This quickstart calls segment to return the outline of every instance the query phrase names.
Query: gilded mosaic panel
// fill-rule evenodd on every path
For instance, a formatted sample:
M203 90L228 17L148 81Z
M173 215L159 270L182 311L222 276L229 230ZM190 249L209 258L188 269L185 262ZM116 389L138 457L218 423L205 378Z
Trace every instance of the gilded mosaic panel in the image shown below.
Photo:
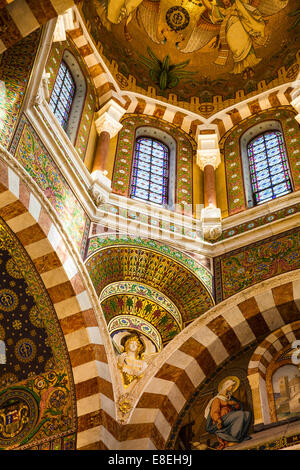
M101 304L106 320L108 324L114 318L121 315L122 316L138 317L147 322L159 332L163 344L167 343L179 333L181 329L174 317L165 309L159 304L141 296L129 294L111 296L104 300ZM129 327L124 321L124 325L120 324L114 329ZM145 329L141 331L148 336L150 336L150 326L149 332Z
M94 237L90 239L87 251L87 257L89 257L98 250L107 247L128 245L148 249L155 251L176 261L184 266L188 269L191 270L194 275L201 280L207 289L212 293L212 275L208 269L191 256L175 249L171 246L163 244L151 239L146 239L137 237L133 238L129 236L121 234L115 234L110 236L100 237Z
M187 323L200 316L212 307L214 303L212 296L201 281L195 275L192 271L173 259L167 256L145 248L130 246L112 246L99 251L86 260L86 266L98 296L108 284L119 281L137 281L159 290L163 294L165 295L175 304L182 316L184 323Z
M39 29L23 39L0 55L0 144L7 148L11 141L15 129L22 105L30 76L31 70L39 42L40 34Z
M280 274L300 268L300 229L294 230L276 236L263 241L258 242L223 255L214 259L215 273L215 289L216 301L219 302L253 285Z
M32 178L40 187L62 221L67 232L79 250L85 231L86 216L84 211L51 157L34 131L24 118L20 122L17 135L12 147L15 157L22 165Z

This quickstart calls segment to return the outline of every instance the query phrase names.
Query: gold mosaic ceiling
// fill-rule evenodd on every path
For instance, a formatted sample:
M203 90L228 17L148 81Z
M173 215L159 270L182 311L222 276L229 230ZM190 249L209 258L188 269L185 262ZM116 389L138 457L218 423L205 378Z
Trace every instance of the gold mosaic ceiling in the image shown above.
M159 292L173 303L181 314L183 323L186 324L208 311L214 304L212 296L201 281L188 269L178 262L168 257L151 250L128 246L119 246L117 247L110 247L99 251L94 254L87 260L86 265L96 291L99 297L105 287L113 283L117 283L121 281L129 281L137 283L141 283ZM117 314L129 313L123 310L118 307L118 298L115 299L116 309L111 307L105 313L108 321ZM102 302L103 304L108 305L108 302Z
M226 102L230 100L236 101L258 90L258 83L264 81L262 89L272 88L282 83L291 81L296 77L299 66L296 62L296 54L299 48L300 40L299 0L84 0L82 7L82 12L95 43L101 48L102 54L108 66L117 62L118 68L114 67L114 76L122 89L142 92L147 95L150 87L155 88L157 97L167 99L170 93L175 94L179 103L191 103L191 97L197 97L201 103Z

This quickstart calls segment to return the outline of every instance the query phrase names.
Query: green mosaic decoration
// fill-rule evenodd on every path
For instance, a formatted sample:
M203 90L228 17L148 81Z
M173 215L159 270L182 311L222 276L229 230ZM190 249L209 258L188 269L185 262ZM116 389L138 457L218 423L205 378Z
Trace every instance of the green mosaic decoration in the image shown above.
M241 122L223 136L220 143L220 147L225 157L225 162L227 186L229 213L231 215L247 209L244 191L243 174L242 164L240 156L240 139L243 133L249 128L261 122L268 120L278 120L281 124L288 156L293 183L294 190L300 189L300 170L299 159L300 129L298 123L294 120L295 112L290 107L282 106L260 112Z
M150 331L151 325L157 331L159 332L163 344L165 344L175 337L181 330L181 326L177 322L175 318L165 309L159 304L141 296L127 294L111 296L103 301L102 301L101 306L106 320L108 324L115 318L119 320L121 316L129 320L134 317L136 317L149 323L149 331L145 330L140 331L150 337ZM114 326L114 330L124 328L130 328L130 325L124 322ZM112 331L111 323L110 325L110 331Z
M157 290L146 285L145 284L128 281L113 283L104 288L100 295L99 299L100 303L107 298L119 294L133 294L141 296L160 305L165 310L173 316L179 326L182 326L182 318L176 306L167 297Z
M216 301L221 301L253 285L280 274L300 268L300 230L298 229L275 236L269 239L258 242L223 255L214 259L215 271L215 287Z
M212 274L203 266L193 258L178 250L168 245L162 244L154 240L141 238L137 237L133 238L129 236L120 234L119 236L118 234L105 237L94 237L90 239L87 254L87 259L98 250L111 246L118 246L127 245L147 248L162 254L175 260L190 270L197 278L201 280L207 289L212 293Z
M17 43L12 47L3 52L0 57L0 144L7 148L11 141L15 129L22 105L30 76L31 71L39 43L40 33L38 29Z
M151 240L148 240L149 245L134 245L123 244L112 246L112 244L95 252L86 261L86 266L96 291L99 296L104 288L114 282L127 281L142 283L159 291L173 302L180 313L185 324L197 318L211 308L214 304L213 297L203 282L192 268L196 263L191 259L190 268L183 264L179 252L163 245L160 252L150 247ZM183 261L188 261L188 257L182 256ZM173 250L173 256L168 256ZM179 256L175 259L176 252Z
M79 250L84 235L86 218L86 214L59 170L49 154L34 131L26 120L22 118L19 125L17 134L12 149L15 153L15 157L22 165L27 172L40 187L60 218L67 232Z
M196 149L196 144L188 135L173 125L164 121L151 116L145 116L137 114L133 114L121 120L123 127L119 133L112 184L112 188L115 193L129 197L131 170L131 166L133 155L136 129L141 126L152 126L162 130L174 137L177 143L176 172L176 204L185 208L185 214L192 214L192 207L193 201L192 197L193 191L193 159Z
M258 227L264 226L275 221L280 220L298 213L300 212L300 202L291 206L283 208L266 215L261 216L257 218L227 229L223 230L222 234L218 241L230 238L235 235L247 232Z

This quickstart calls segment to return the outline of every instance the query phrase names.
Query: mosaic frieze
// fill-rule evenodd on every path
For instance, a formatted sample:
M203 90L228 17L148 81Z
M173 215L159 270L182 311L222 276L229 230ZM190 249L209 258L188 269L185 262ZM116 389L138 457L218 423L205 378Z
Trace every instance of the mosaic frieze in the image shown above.
M0 379L0 449L14 449L47 440L50 449L50 442L75 432L75 399L70 365L66 348L54 308L39 276L20 243L1 219L0 224L0 262L1 278L0 301L0 334L5 346L5 360L2 359Z
M31 34L17 43L13 47L8 49L1 55L0 62L0 141L1 145L7 148L10 144L24 98L37 48L39 43L40 32L36 31Z
M99 298L100 303L106 298L114 295L127 293L132 294L143 296L145 298L158 303L160 305L172 315L180 326L182 325L182 319L180 313L176 307L173 302L156 289L151 288L148 286L140 283L136 283L128 281L110 284L103 290Z
M155 330L159 332L163 344L168 342L180 332L181 328L174 317L165 309L159 304L141 296L129 294L112 296L102 301L101 306L107 322L108 323L117 316L120 321L119 316L125 317L126 320L136 317L148 323L148 332L145 328L141 331L150 337L150 326L154 327ZM130 326L123 321L123 325L122 328L130 328ZM115 325L113 329L118 329Z
M35 182L37 183L60 218L66 230L79 250L84 233L85 228L86 216L84 211L71 190L69 186L56 165L34 131L24 119L20 123L17 136L13 146L15 156Z
M215 287L216 301L221 301L253 285L280 274L300 268L300 256L299 252L300 242L300 230L293 230L266 240L258 242L218 257L214 259L215 271Z
M173 258L145 247L120 245L121 246L110 246L95 253L87 259L86 266L98 296L106 286L114 282L123 281L131 281L140 282L158 290L167 297L175 304L182 316L184 324L191 321L207 311L213 306L214 302L212 296L203 283L195 274L192 270L187 268Z
M161 129L175 138L177 145L176 176L176 199L175 203L179 206L184 207L184 211L188 214L192 213L192 207L193 201L192 197L193 167L193 156L195 152L195 142L191 140L189 136L171 124L161 120L149 116L135 115L134 114L122 120L123 127L119 133L118 142L115 159L114 171L112 183L112 189L117 194L125 196L129 196L130 184L131 166L134 150L135 132L138 127L147 125Z
M241 122L222 138L220 145L222 151L225 157L225 162L229 211L230 215L237 213L247 208L244 191L243 172L242 164L240 156L240 139L243 133L249 128L261 122L268 120L277 120L281 123L293 181L294 190L298 190L300 186L299 146L300 138L300 131L299 126L294 118L295 114L289 107L279 107L278 108L260 112Z
M238 225L228 229L224 229L221 236L218 240L222 240L230 238L234 236L265 225L292 215L296 214L300 212L300 203L293 205L273 212L268 214Z

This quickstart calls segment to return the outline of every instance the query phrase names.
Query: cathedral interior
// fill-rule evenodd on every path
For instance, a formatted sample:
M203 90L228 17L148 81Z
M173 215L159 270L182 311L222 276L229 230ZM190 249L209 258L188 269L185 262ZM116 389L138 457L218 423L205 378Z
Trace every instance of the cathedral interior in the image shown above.
M300 450L300 9L298 0L41 0L0 0L0 266L1 274L0 297L0 450L220 450Z

